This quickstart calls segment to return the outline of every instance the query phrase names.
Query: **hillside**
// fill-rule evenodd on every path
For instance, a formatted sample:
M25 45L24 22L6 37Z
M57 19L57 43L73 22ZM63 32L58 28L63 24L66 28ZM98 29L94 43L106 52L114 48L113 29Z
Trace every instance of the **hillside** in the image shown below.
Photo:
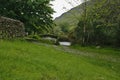
M54 20L57 25L58 26L63 23L67 23L70 24L71 27L75 27L77 24L79 20L79 18L81 15L82 12L83 14L84 7L84 3L80 4L79 6L75 7L68 11L64 13L59 17L58 17ZM87 6L89 6L93 4L94 2L94 0L90 1L87 1Z
M78 19L80 19L76 16L80 16L80 15L82 11L81 6L78 6L76 7L65 13L64 13L59 17L58 17L54 20L57 25L64 23L68 23L72 26L73 26L78 23Z
M32 43L21 41L0 41L0 64L0 80L119 80L120 78L120 74L119 76L120 70L119 72L120 66L119 61L113 61L110 59L109 59L110 61L102 59L101 58L98 53L99 59L95 59L97 58L93 56L91 59L90 56L82 56L82 54L78 55L79 54L73 54L70 52L62 51L66 49L65 48L61 50L60 47L44 44L39 43L39 44ZM116 53L117 52L118 54L118 51L110 50L111 51ZM84 54L85 54L90 52L84 52Z

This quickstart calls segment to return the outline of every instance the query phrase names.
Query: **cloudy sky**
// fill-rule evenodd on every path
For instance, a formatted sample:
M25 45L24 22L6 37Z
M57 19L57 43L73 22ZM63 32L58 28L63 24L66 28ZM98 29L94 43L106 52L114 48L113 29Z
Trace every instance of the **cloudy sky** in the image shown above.
M80 4L82 0L54 0L56 1L52 1L51 4L53 5L52 8L57 12L53 14L53 18L55 18L59 16L65 12L76 6Z

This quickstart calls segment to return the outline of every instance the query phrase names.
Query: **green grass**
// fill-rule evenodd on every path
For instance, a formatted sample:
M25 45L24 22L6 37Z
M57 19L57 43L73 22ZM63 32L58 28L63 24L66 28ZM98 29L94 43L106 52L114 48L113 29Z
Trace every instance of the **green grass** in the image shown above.
M115 48L107 47L103 47L97 48L96 46L82 47L78 45L75 45L71 46L71 48L85 52L94 53L100 55L105 55L115 57L119 57L120 59L120 48Z
M114 63L102 60L100 61L96 59L82 56L74 54L70 54L63 51L58 50L51 46L41 45L39 45L27 42L21 41L0 41L0 80L120 80L120 76L119 73L120 73L119 69L120 66L118 62ZM110 67L113 66L115 67Z

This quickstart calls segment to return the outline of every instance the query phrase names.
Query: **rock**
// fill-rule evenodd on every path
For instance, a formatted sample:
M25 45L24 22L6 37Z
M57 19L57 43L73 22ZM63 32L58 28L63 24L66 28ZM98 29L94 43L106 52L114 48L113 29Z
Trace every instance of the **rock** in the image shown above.
M0 16L0 38L3 39L10 38L21 37L25 36L25 30L24 25L21 21L9 18Z
M101 46L96 46L97 49L101 48Z

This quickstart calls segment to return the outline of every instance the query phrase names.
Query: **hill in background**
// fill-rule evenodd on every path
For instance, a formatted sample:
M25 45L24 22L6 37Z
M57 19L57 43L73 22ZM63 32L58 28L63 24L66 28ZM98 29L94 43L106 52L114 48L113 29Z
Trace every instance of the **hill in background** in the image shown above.
M56 24L58 27L62 24L67 23L65 24L69 24L70 27L68 28L75 28L78 23L79 20L82 13L83 13L84 7L84 3L80 4L79 6L75 7L68 11L64 13L59 17L58 17L54 20ZM87 3L87 6L89 6L93 4L94 2L94 0L90 1L85 2Z

